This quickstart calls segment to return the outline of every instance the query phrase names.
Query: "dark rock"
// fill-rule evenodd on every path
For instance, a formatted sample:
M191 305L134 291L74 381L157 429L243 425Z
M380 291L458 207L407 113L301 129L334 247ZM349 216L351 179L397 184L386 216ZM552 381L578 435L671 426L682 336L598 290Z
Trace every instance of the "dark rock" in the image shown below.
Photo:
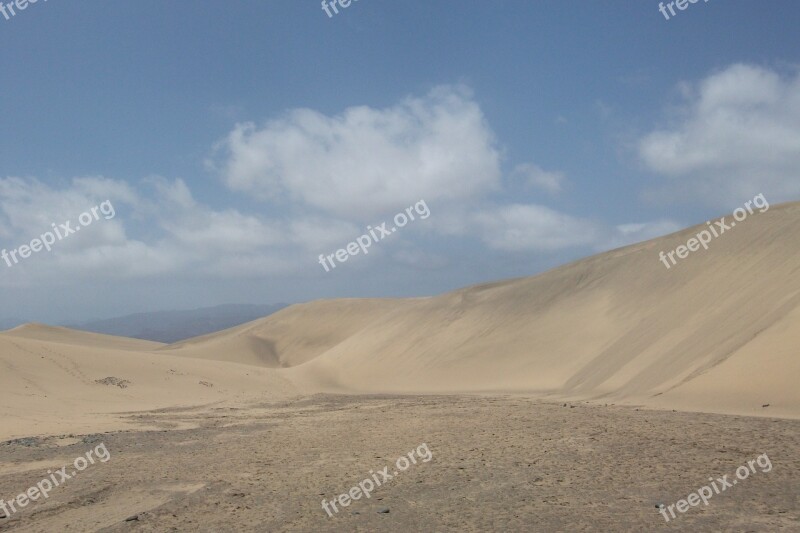
M386 514L390 513L390 509L388 508L380 508L382 509L378 509L377 512L379 514Z
M101 442L105 439L104 438L102 434L89 434L91 435L87 435L82 438L82 443L87 444L92 444L96 443Z

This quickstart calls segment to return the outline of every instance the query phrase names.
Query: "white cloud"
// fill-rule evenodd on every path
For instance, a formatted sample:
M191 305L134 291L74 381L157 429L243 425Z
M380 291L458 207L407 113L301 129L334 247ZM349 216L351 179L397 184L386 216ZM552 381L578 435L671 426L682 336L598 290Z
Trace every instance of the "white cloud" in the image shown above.
M74 228L78 216L105 201L113 198L115 209L123 205L137 202L137 196L125 182L95 177L74 179L68 188L58 190L50 187L35 179L26 179L15 177L0 179L0 226L5 228L2 236L9 239L15 236L27 236L27 242L45 232L52 230L52 224L60 225L70 219ZM100 214L100 220L92 224L91 236L87 236L87 232L73 235L67 240L60 242L70 249L82 249L92 245L110 245L122 243L126 240L123 224L115 219L106 220Z
M155 187L156 209L151 209L159 226L175 240L175 244L189 249L214 249L217 254L240 253L248 253L255 249L283 244L287 241L285 226L279 221L268 221L252 215L245 215L234 209L215 210L197 203L185 182L179 179L172 182L157 178L151 180Z
M223 159L211 164L221 170L226 184L234 190L249 192L264 200L296 202L351 221L384 214L423 198L430 202L457 202L481 195L500 186L499 153L492 134L479 107L468 90L462 87L441 86L422 98L410 97L393 107L376 109L364 106L348 108L339 116L327 116L307 108L289 111L283 119L270 121L261 129L251 123L239 124L217 148Z
M528 186L538 188L551 193L556 193L561 191L566 178L562 172L546 171L534 164L527 163L525 164L517 165L512 172L512 177L521 180Z
M5 230L1 236L3 249L13 250L52 229L51 221L60 224L69 220L74 228L79 214L108 199L114 207L116 217L107 220L102 216L81 231L56 242L51 251L41 250L9 268L4 261L0 262L3 276L0 285L15 286L80 279L126 279L184 273L204 275L255 273L260 275L289 270L282 258L293 257L286 224L240 213L233 209L214 210L197 202L184 182L180 180L170 182L161 178L146 179L141 194L134 193L126 183L100 177L75 179L63 188L52 187L37 180L11 177L0 180L0 224ZM143 239L129 237L129 229L138 221Z
M649 133L638 144L639 155L648 168L670 179L666 190L685 199L687 192L704 202L728 207L761 192L777 200L797 199L800 194L800 182L797 178L797 170L800 166L800 74L784 75L775 71L751 65L735 64L695 84L684 83L680 87L685 102L672 114L669 126Z
M321 273L316 256L342 248L365 232L368 223L374 226L423 199L431 209L430 220L409 225L401 235L375 249L362 268L382 268L388 262L412 269L445 269L453 258L445 250L458 250L458 243L442 247L446 240L469 240L471 246L485 246L495 253L552 252L572 248L602 250L678 230L669 220L612 227L542 205L517 203L497 204L495 192L510 193L519 183L557 194L566 184L565 174L528 163L516 166L509 177L513 185L503 192L500 171L500 151L480 109L468 91L460 87L441 87L422 98L408 98L388 109L353 107L332 118L310 110L295 110L259 129L251 124L237 126L223 143L220 164L226 184L252 198L281 203L280 209L259 210L253 213L222 206L212 207L196 200L188 183L155 176L144 178L135 189L127 183L99 176L77 178L62 184L46 184L34 179L0 178L0 245L12 250L49 230L51 222L74 221L79 214L108 199L115 205L116 218L97 221L79 234L58 242L51 252L41 252L3 272L0 286L40 286L83 280L189 277L199 279L263 278L273 276L299 279ZM730 95L719 100L741 102ZM424 248L416 238L424 234Z
M539 205L527 205L515 204L481 212L475 218L474 223L484 242L492 249L510 252L524 252L528 251L549 252L578 247L588 247L595 251L600 252L634 243L648 240L677 231L682 227L669 219L642 223L625 224L611 227L600 222L576 217Z
M578 246L586 246L596 242L599 236L593 223L562 213L541 205L529 205L513 204L477 214L475 220L483 240L491 248L504 251L519 251L530 250L549 251Z
M362 228L351 223L325 217L310 215L291 222L290 226L291 238L298 245L311 252L322 253L334 248L340 248L352 241L365 232L367 228Z

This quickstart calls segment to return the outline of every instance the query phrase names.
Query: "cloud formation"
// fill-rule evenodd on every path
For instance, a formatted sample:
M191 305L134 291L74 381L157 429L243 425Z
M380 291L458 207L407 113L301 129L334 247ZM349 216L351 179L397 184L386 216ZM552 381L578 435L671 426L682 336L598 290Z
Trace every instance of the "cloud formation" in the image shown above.
M420 97L409 97L388 108L352 107L333 117L308 109L292 110L260 127L251 123L239 124L214 148L209 164L221 174L221 185L249 200L233 207L207 205L197 200L187 181L150 176L135 185L102 176L76 178L67 183L47 184L33 178L0 178L0 243L11 250L48 230L51 223L69 220L107 198L117 209L116 218L98 223L52 251L4 274L0 283L9 286L55 283L69 279L130 279L153 278L232 279L275 277L300 279L318 274L317 255L341 248L366 231L365 227L387 221L404 207L424 199L433 211L430 221L407 228L394 239L392 247L369 255L370 266L379 269L387 263L410 270L447 268L453 258L445 250L458 248L489 249L495 254L553 253L567 249L603 250L678 229L669 221L612 226L536 203L496 199L533 189L551 194L561 192L567 179L563 173L530 163L517 164L504 179L501 169L503 152L471 92L462 86L441 86ZM254 200L274 208L245 208Z
M719 206L735 205L757 193L765 193L771 198L787 200L796 198L800 193L800 182L797 178L797 170L800 166L800 73L784 74L762 67L743 64L734 64L723 70L712 74L698 83L684 83L680 87L683 98L681 105L670 111L669 124L644 136L638 143L638 153L647 168L669 180L665 189L675 197L686 197L686 186L692 187L693 196L708 204Z
M348 108L336 116L326 116L310 109L297 109L288 112L284 118L269 121L261 128L252 123L239 124L218 147L217 156L210 164L220 170L225 183L234 190L250 193L263 200L296 202L348 220L362 220L366 217L382 215L423 198L432 203L454 202L477 197L500 186L500 156L492 133L480 108L466 88L459 86L440 86L423 97L410 97L384 110L361 106Z

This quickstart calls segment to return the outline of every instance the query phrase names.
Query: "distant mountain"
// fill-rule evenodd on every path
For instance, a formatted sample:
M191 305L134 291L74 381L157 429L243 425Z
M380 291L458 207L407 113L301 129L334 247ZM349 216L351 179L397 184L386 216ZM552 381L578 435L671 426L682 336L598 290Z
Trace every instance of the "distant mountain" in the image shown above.
M282 303L270 305L254 305L230 304L192 310L176 311L165 311L133 314L121 317L70 325L65 327L92 332L167 343L171 343L237 326L272 314L288 306ZM20 324L15 323L7 327L13 327Z
M7 318L5 319L0 319L0 331L11 329L29 322L31 320L27 320L18 318Z

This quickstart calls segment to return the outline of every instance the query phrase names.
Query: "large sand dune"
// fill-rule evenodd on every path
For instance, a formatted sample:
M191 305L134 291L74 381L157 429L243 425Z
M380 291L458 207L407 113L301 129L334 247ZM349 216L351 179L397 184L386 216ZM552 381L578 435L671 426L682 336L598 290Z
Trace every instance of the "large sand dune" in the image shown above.
M658 253L676 248L706 225L581 260L533 277L474 286L436 297L408 299L319 301L291 307L249 324L168 346L42 326L26 326L0 334L0 382L2 419L35 424L23 433L45 431L54 419L75 430L75 417L89 425L89 418L105 413L257 398L280 398L300 392L526 392L553 398L594 399L609 403L637 403L675 409L792 417L800 417L800 360L796 352L800 330L800 204L788 204L754 215L668 270L658 259ZM96 383L107 376L131 381L126 388Z
M800 330L800 204L788 204L754 215L711 242L709 251L699 250L668 270L658 259L659 251L669 252L704 228L705 224L665 237L591 257L533 277L475 286L437 297L406 300L323 301L291 307L269 318L169 349L173 353L251 363L261 358L273 366L293 366L285 375L313 390L420 392L475 391L535 391L578 398L604 398L607 402L629 401L710 411L800 416L800 359L795 352Z

